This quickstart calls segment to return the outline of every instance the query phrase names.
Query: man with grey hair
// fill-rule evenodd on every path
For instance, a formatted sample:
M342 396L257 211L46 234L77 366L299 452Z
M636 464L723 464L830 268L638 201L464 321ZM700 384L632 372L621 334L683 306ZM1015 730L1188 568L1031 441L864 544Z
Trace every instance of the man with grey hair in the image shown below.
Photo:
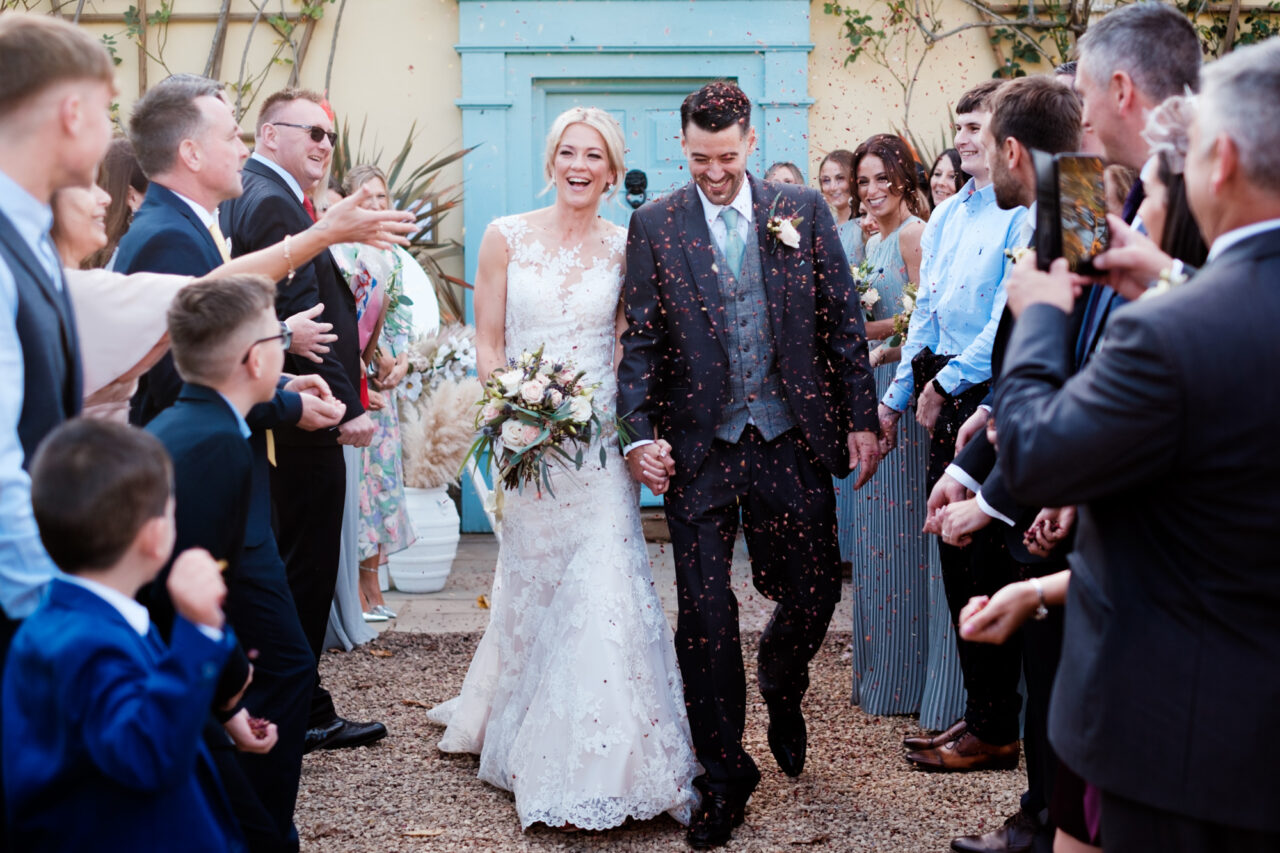
M1018 264L1008 285L1008 307L1020 316L1009 347L995 409L1004 479L1019 500L1050 506L1080 505L1079 530L1067 602L1065 636L1051 712L1051 739L1062 760L1101 791L1101 831L1108 851L1280 851L1280 778L1274 770L1280 751L1268 733L1280 730L1280 550L1280 456L1274 449L1280 394L1254 370L1223 372L1218 365L1223 340L1231 342L1233 360L1265 370L1275 361L1274 331L1280 323L1280 46L1280 38L1262 44L1240 49L1206 67L1185 173L1189 204L1211 249L1208 262L1190 281L1118 309L1091 364L1070 379L1069 338L1074 279L1060 260L1043 274L1030 262Z

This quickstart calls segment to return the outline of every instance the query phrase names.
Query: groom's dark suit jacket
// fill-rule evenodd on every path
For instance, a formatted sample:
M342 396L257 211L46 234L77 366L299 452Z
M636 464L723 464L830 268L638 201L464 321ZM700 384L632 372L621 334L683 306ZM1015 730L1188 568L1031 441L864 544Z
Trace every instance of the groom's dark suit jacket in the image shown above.
M625 300L628 326L622 337L624 355L619 369L618 411L637 439L663 437L672 443L678 481L695 473L711 446L721 409L729 393L724 311L711 240L699 195L692 182L664 198L647 203L632 216L628 238ZM755 226L779 370L788 406L808 445L824 467L839 477L849 474L848 433L853 430L878 431L876 388L869 367L862 314L850 270L836 235L833 218L820 193L803 187L763 182L749 175ZM798 218L799 248L788 248L767 232L770 217Z
M1280 419L1280 387L1272 379L1280 312L1280 231L1271 230L1228 248L1181 289L1116 309L1097 352L1085 369L1070 379L1070 318L1055 308L1036 304L1023 313L1014 329L996 399L1000 465L1013 495L1025 503L1046 506L1081 505L1066 616L1066 632L1050 718L1052 743L1068 766L1105 791L1185 816L1241 827L1280 832L1280 747L1270 733L1280 730L1280 468L1275 426ZM1224 370L1220 354L1227 346L1232 369Z

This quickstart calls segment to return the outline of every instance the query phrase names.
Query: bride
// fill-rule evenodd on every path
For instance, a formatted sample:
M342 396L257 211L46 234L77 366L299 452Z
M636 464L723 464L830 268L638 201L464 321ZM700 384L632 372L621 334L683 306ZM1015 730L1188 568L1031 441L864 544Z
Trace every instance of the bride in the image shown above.
M581 470L553 470L553 494L506 492L490 621L458 696L429 711L429 718L447 726L438 747L443 751L479 753L481 780L513 792L521 824L601 830L667 813L686 825L698 798L690 782L700 771L693 753L671 630L653 583L639 516L638 489L621 457L611 426L599 439L608 453L605 467L592 447ZM626 232L597 214L602 195L614 191L623 172L623 133L611 115L597 108L572 108L557 118L548 136L544 171L557 192L553 206L498 219L487 229L481 245L475 291L478 367L482 380L513 357L544 346L546 359L571 361L599 386L593 398L607 425L613 422L616 390L615 365Z

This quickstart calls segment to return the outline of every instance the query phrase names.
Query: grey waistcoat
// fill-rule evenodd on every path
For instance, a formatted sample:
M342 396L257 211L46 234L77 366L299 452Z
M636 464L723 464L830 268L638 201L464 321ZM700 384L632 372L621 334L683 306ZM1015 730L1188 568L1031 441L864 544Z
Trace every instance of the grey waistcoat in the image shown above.
M754 239L748 239L739 276L735 278L721 249L713 243L720 290L725 310L726 338L729 360L729 396L721 411L715 438L736 444L749 422L753 423L766 441L772 441L795 424L785 398L776 360L775 344L768 313L768 299L763 281L759 247Z

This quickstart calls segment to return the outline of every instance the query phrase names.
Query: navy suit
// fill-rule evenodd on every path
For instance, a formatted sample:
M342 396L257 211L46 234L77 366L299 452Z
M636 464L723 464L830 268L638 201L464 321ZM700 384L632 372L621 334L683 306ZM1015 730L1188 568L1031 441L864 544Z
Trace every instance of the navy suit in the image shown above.
M224 608L229 624L235 625L244 648L257 650L253 679L241 703L253 714L278 723L280 741L267 756L230 751L224 734L212 728L209 733L237 815L253 850L293 850L298 846L292 816L300 772L302 746L314 664L295 616L278 554L273 562L244 559L262 545L274 551L274 541L269 534L269 484L262 431L247 441L229 404L216 390L186 383L175 404L158 415L146 428L164 443L174 462L178 538L174 553L188 547L202 547L229 563L225 575L228 593ZM297 395L278 395L273 402L257 406L251 413L259 428L298 420ZM237 672L232 690L242 687L247 670Z
M628 323L618 375L618 413L640 440L660 436L671 443L677 471L665 503L676 559L680 614L675 638L694 746L705 772L694 784L745 802L759 781L759 770L742 745L747 697L735 599L728 580L733 548L740 520L751 555L755 587L778 605L760 641L758 677L761 693L772 708L797 709L808 684L808 664L821 643L841 590L832 476L849 475L848 432L878 429L874 378L869 369L862 314L829 208L815 190L761 182L749 175L755 233L744 249L758 253L767 317L785 409L795 425L768 441L756 426L747 426L735 442L716 437L725 403L732 398L729 317L711 239L700 197L693 183L644 206L631 217L624 298ZM771 214L800 219L798 248L783 247L766 230Z
M346 485L346 465L336 429L314 432L286 428L275 432L277 466L270 471L276 523L276 536L296 610L316 662L320 656L336 583ZM299 268L293 280L278 284L276 310L284 318L323 303L325 308L317 320L331 323L338 338L319 364L297 356L287 356L286 370L297 373L317 373L325 379L336 398L346 404L345 421L363 414L359 393L361 368L355 304L351 289L327 250ZM243 170L244 195L222 206L223 229L232 239L234 253L239 255L272 245L311 226L312 219L288 183L270 167L250 158ZM320 686L317 669L310 725L323 727L337 719L329 694Z
M149 185L144 201L119 245L114 268L121 273L150 272L196 276L203 276L224 262L211 234L189 204L170 190L154 182ZM145 425L177 399L182 383L169 352L139 380L138 389L130 404L130 423Z
M16 634L6 668L3 691L5 803L14 849L50 851L182 849L218 853L245 849L201 733L222 665L235 642L230 631L216 644L183 618L177 618L167 650L154 629L142 638L116 609L93 592L66 581L54 579L47 598Z
M996 401L1001 467L1013 494L1025 503L1080 506L1062 654L1050 716L1050 735L1062 761L1103 791L1103 836L1109 849L1184 849L1166 833L1184 830L1187 818L1214 824L1217 842L1201 849L1236 849L1225 828L1272 833L1271 850L1280 838L1280 778L1273 772L1280 750L1267 733L1280 729L1280 561L1275 545L1280 526L1280 456L1275 451L1275 425L1280 418L1280 395L1264 373L1276 361L1275 329L1280 321L1280 231L1272 230L1228 247L1181 289L1117 309L1090 364L1073 377L1068 352L1071 331L1068 316L1050 306L1032 305L1022 314L1013 333ZM1109 796L1154 809L1158 814L1143 827L1146 841L1128 847L1112 829ZM1234 370L1221 370L1222 341L1230 341Z

